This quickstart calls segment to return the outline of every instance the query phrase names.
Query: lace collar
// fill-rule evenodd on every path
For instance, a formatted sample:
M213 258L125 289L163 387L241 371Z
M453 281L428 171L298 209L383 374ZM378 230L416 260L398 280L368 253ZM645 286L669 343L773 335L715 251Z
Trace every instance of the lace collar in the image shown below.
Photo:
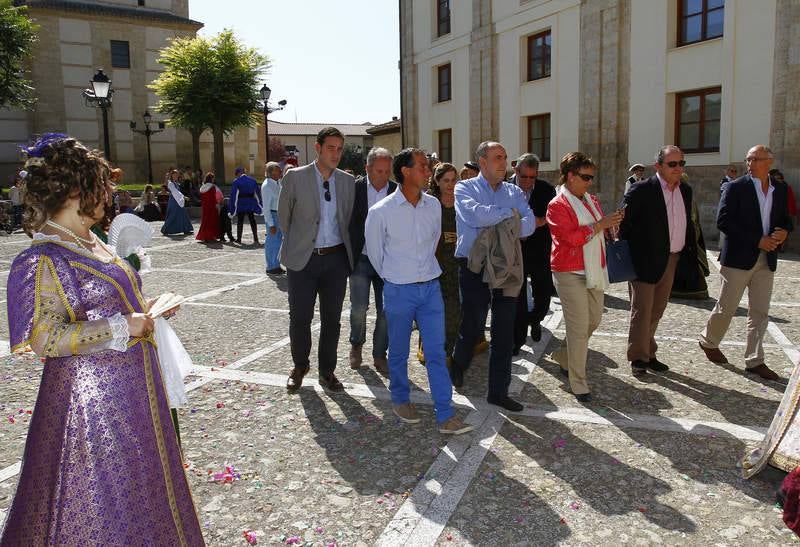
M57 234L46 234L36 231L33 235L33 244L48 243L53 243L69 249L74 252L83 256L105 263L110 263L116 261L118 256L114 247L103 243L98 237L98 240L104 248L113 255L110 257L102 257L87 250L74 242L64 240Z

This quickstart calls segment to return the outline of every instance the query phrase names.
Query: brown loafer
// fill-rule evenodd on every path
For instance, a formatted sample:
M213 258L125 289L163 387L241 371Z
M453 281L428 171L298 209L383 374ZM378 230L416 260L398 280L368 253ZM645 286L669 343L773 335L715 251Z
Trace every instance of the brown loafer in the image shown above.
M319 384L322 386L324 390L334 392L340 392L344 391L344 387L342 383L338 380L333 373L327 376L320 376L319 380Z
M291 372L287 380L286 388L289 393L295 393L301 388L304 376L308 373L309 368L302 369L295 366Z
M349 361L351 369L357 369L361 367L362 361L362 345L352 345L350 350L349 357Z
M383 357L374 357L374 367L382 376L388 377L389 373L387 358Z
M725 364L729 363L729 362L723 353L717 348L707 348L700 343L699 342L700 347L704 352L707 358L712 362L716 364Z
M779 375L762 363L755 367L745 369L746 372L757 375L764 379L773 381L781 379Z

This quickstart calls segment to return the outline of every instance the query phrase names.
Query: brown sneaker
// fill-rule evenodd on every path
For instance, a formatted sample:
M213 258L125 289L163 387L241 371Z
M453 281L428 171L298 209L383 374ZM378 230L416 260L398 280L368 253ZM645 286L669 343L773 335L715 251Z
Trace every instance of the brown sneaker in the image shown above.
M401 405L397 405L393 407L393 413L404 422L410 424L418 424L421 420L413 403L406 403Z
M388 362L386 357L374 357L374 369L382 375L386 377L389 375Z
M717 348L708 348L699 343L700 347L704 352L707 358L712 362L716 364L727 364L728 361L724 354Z
M447 434L458 435L470 432L474 429L474 426L465 424L462 419L455 415L438 426L438 431L443 434Z
M361 367L362 361L362 345L352 345L349 356L349 360L351 369L357 369Z

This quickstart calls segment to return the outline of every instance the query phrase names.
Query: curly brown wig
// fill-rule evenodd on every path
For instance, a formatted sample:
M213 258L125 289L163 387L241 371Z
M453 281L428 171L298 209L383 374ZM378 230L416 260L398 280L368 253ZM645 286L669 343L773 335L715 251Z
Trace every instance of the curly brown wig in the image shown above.
M40 230L47 220L64 208L68 198L80 197L78 213L92 219L99 204L106 203L113 188L110 178L111 170L110 166L99 150L91 150L75 139L66 135L61 138L51 138L44 143L42 139L28 150L35 150L36 155L29 158L26 164L28 174L21 188L21 196L25 210L23 220L23 228L28 235Z

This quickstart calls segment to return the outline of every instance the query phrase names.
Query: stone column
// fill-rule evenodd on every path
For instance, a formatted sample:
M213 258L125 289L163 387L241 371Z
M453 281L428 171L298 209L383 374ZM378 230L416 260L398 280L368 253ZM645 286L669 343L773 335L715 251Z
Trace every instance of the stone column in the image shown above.
M594 190L606 210L612 209L621 201L624 191L624 182L627 177L630 73L630 0L583 0L581 7L581 90L579 147L593 158L599 167Z
M492 0L473 0L473 26L469 51L470 79L470 149L472 154L482 140L497 140L499 131L499 113L497 67L497 38L492 19Z
M414 57L413 30L413 2L399 0L400 46L400 64L401 108L401 134L402 146L407 147L419 145L418 124L419 109L417 68Z

